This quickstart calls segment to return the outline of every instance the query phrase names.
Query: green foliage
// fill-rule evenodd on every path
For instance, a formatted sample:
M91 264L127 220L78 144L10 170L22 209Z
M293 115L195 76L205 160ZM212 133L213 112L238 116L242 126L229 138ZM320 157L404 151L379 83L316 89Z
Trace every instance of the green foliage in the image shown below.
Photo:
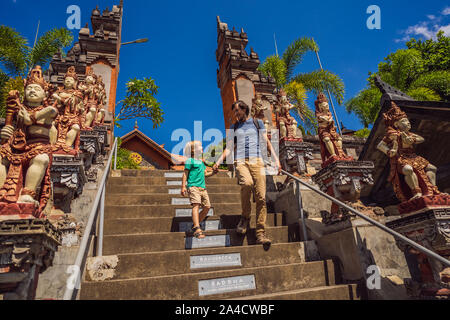
M279 89L284 87L290 99L296 107L295 114L299 121L299 127L303 132L317 132L317 122L313 111L308 106L306 102L306 92L312 92L317 95L320 92L324 92L328 89L340 105L342 103L345 91L343 81L336 75L326 70L314 71L310 73L304 73L295 75L294 72L297 67L302 61L305 54L309 51L319 51L319 47L313 39L304 37L296 40L288 46L281 58L274 56L270 56L260 65L259 70L266 76L270 76L274 78Z
M367 128L365 128L355 132L354 135L357 137L364 138L368 138L371 132L371 130Z
M428 72L440 70L450 70L450 37L446 37L441 29L437 34L437 40L430 39L424 41L420 40L412 39L405 44L409 49L413 49L418 50L421 54L424 62L424 66L425 72Z
M302 83L296 81L292 81L287 85L286 84L285 89L290 101L295 105L294 113L298 121L299 125L298 127L304 132L316 132L318 127L317 120L313 111L307 106L306 101L306 91Z
M345 91L345 87L342 79L338 76L326 70L318 70L312 72L298 75L293 78L293 81L296 81L302 83L307 91L312 91L316 96L320 92L327 92L328 89L330 92L340 105L343 101Z
M420 101L440 101L441 99L439 95L433 90L425 87L419 87L412 89L408 90L408 95L412 97L414 99Z
M27 40L16 31L9 27L2 25L0 27L0 62L6 70L9 75L21 75L26 68L27 55L29 51L29 47L27 45Z
M412 83L410 87L412 89L416 89L421 87L428 88L432 90L446 101L450 101L450 71L446 70L440 70L438 71L432 71L421 75L416 79ZM434 100L433 98L429 100Z
M397 88L403 91L407 91L413 80L415 79L424 72L424 62L419 51L412 49L401 49L385 57L385 62L379 63L379 74L383 81L385 81Z
M47 32L38 39L35 46L31 50L28 55L28 66L32 67L36 65L45 65L50 61L54 54L58 52L61 48L65 48L69 46L73 41L73 37L71 32L63 27L59 29L54 29Z
M287 68L285 62L276 56L269 56L264 63L260 65L259 70L266 76L270 76L275 79L278 88L282 88L286 83Z
M311 38L299 38L289 45L283 54L282 59L284 61L286 68L286 77L288 81L292 78L296 67L301 63L305 54L309 51L319 51L319 48L315 41Z
M47 32L38 39L34 48L29 46L28 42L25 38L12 28L5 26L0 26L0 64L6 69L7 73L10 77L18 76L25 77L29 70L36 65L44 66L49 63L53 55L60 50L69 46L73 41L73 37L71 32L64 28L55 28Z
M19 91L19 92L22 98L23 97L24 91L23 79L19 77L13 78L9 78L4 76L0 74L0 117L5 117L6 113L6 102L8 95L9 91L15 90Z
M368 86L357 95L345 103L347 111L355 113L356 115L366 128L370 125L374 123L380 110L380 104L381 94L378 89L374 84L374 76L379 75L382 80L406 93L408 95L417 100L424 101L449 101L450 95L450 38L445 36L443 32L439 32L437 36L437 40L430 39L425 41L413 39L406 43L408 49L402 49L390 54L379 64L377 73L373 74L369 73Z
M116 117L116 126L119 126L118 122L125 120L135 119L140 117L152 120L153 124L153 128L157 128L164 120L163 116L164 114L160 106L160 104L155 97L159 89L156 85L154 80L150 78L145 78L142 80L138 80L134 78L127 83L127 90L125 99L120 102L121 107L119 112Z
M379 108L374 108L373 105L379 105L382 94L377 88L370 87L372 88L360 91L357 96L351 99L345 104L347 112L351 113L352 112L355 114L364 126L364 128L368 128L369 126L374 123L378 116Z
M126 149L124 149L120 147L122 143L121 139L119 137L118 142L117 159L116 166L117 170L126 169L131 169L135 170L141 168L136 163L131 160L130 156L133 152ZM114 162L114 158L116 157L113 157L113 164Z
M34 48L29 46L26 38L25 38L12 28L2 25L0 28L0 65L4 70L0 69L0 116L4 116L6 107L6 98L9 91L14 90L23 91L23 83L21 78L25 78L29 70L36 65L44 66L50 62L53 55L60 50L69 46L73 42L73 37L70 31L64 28L50 30L38 39Z

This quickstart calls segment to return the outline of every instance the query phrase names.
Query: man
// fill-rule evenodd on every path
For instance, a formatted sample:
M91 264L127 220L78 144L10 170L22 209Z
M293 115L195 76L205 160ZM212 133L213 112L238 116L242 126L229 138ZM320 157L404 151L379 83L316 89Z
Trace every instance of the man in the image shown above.
M251 210L251 197L253 189L255 189L256 207L256 229L257 243L266 246L270 246L271 240L266 237L265 228L267 214L266 201L266 179L264 163L261 152L263 143L266 143L272 155L275 159L279 175L281 172L281 165L272 145L266 136L264 124L261 120L250 118L250 107L244 101L237 101L232 105L232 109L238 121L232 128L237 139L237 145L235 157L238 179L241 190L242 216L237 228L237 232L241 234L245 234L249 226ZM228 143L227 148L213 167L214 171L217 171L220 164L229 156L232 151Z

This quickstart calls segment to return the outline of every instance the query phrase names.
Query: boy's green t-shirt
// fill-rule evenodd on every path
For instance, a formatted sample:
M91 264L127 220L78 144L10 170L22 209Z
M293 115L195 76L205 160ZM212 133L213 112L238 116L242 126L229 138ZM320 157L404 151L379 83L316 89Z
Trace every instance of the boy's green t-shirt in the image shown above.
M189 173L187 181L187 188L194 187L206 188L205 179L205 173L206 167L203 161L191 158L190 158L186 161L185 166L185 170L189 170Z

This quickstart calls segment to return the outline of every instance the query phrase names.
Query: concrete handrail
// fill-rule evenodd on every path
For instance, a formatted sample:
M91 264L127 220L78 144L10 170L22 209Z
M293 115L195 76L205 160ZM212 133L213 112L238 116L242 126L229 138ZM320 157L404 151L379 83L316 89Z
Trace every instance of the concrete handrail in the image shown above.
M76 285L67 286L64 295L63 300L72 300L77 298L74 295L75 288L78 288L81 282L82 268L83 262L87 253L89 241L94 224L99 212L100 219L97 252L97 256L102 256L103 236L104 206L105 192L106 181L110 171L113 157L116 153L116 149L118 148L118 139L116 138L112 149L109 156L108 161L99 186L89 217L81 242L74 265L76 274Z
M322 191L314 187L303 181L297 177L283 170L282 169L282 173L290 177L306 187L324 197L343 208L351 212L373 225L397 238L405 242L416 249L430 257L439 261L448 267L450 267L450 261L434 252L428 249L406 237L397 232L374 220L342 202Z

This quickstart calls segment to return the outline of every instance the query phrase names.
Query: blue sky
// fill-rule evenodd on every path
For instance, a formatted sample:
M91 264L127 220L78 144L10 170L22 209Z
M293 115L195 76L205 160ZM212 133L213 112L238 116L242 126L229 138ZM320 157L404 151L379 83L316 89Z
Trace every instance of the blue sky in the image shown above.
M440 0L416 1L382 1L378 0L342 1L325 0L321 1L212 0L204 1L163 1L125 0L122 41L148 37L149 43L124 46L121 51L120 68L117 100L125 96L125 83L132 78L152 77L160 88L158 98L165 113L165 121L159 129L152 129L151 121L139 120L139 129L169 150L179 142L171 142L171 133L178 128L185 128L193 133L194 121L203 120L203 130L210 128L225 129L222 113L222 104L216 80L217 63L215 57L217 42L216 15L230 27L244 28L249 38L248 51L252 46L262 60L275 53L273 37L275 32L280 53L294 40L300 37L313 37L319 45L322 62L325 68L339 75L344 81L346 88L345 100L349 99L365 87L368 71L377 71L377 65L390 53L405 46L405 39L410 36L428 38L441 28L450 35L450 3ZM98 3L101 10L119 3L121 0L61 0L57 1L1 0L0 23L14 28L33 42L38 21L41 21L40 34L54 27L64 27L69 16L66 12L67 7L74 4L80 6L82 13L82 26L89 22L91 12ZM369 5L378 5L381 10L381 30L370 30L365 26L369 15L365 12ZM346 112L344 106L337 106L338 117L348 129L358 129L362 127L356 117ZM319 68L314 53L308 53L296 72L309 72ZM134 121L127 121L115 134L122 135L133 129ZM314 104L314 97L310 96L307 101L311 108ZM74 30L75 39L79 32Z

